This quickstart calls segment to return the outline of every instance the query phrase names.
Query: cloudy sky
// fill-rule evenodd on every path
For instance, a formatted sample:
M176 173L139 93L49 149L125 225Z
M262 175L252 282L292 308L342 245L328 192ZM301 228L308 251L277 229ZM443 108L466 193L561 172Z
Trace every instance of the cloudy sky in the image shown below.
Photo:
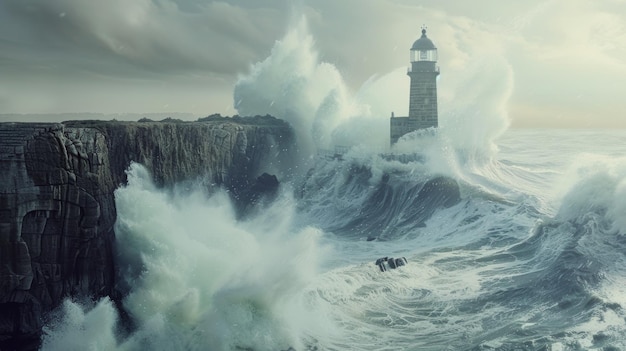
M457 0L235 0L225 1L189 0L1 0L0 5L0 114L78 113L162 113L187 112L199 117L215 113L234 114L233 89L238 80L249 73L252 65L269 57L276 41L281 39L298 18L305 17L319 60L336 66L351 93L357 95L367 81L407 69L411 43L419 37L421 24L427 24L429 36L439 49L440 81L440 104L471 97L474 91L491 87L501 70L472 70L478 64L488 65L495 60L506 63L512 73L511 90L506 106L513 127L626 127L626 0L529 0L525 1ZM402 102L408 89L408 77L404 76L395 85ZM460 89L456 81L469 71L478 72ZM398 107L399 114L408 106Z

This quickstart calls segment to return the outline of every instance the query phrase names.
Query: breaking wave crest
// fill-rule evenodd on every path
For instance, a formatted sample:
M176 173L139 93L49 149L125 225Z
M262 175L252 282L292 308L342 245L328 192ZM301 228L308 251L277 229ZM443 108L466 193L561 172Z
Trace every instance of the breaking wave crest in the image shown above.
M275 45L269 58L252 66L249 74L241 76L233 94L240 115L272 114L289 121L295 128L303 158L301 168L310 171L297 183L281 185L281 194L273 203L246 220L236 220L228 196L223 191L209 195L199 189L178 193L156 188L144 167L134 163L128 171L129 184L116 191L118 249L120 266L119 288L125 297L120 302L126 315L117 313L115 303L106 298L98 302L66 301L46 328L43 350L93 349L132 350L152 349L271 350L415 349L460 350L566 350L626 348L626 291L623 278L626 274L626 160L585 154L564 173L560 158L538 146L552 138L538 132L535 141L520 140L504 153L495 146L508 125L505 107L514 81L509 65L501 59L485 58L454 79L442 77L439 86L448 91L438 130L417 131L402 138L396 146L388 148L388 116L377 116L386 99L373 93L405 70L370 79L360 92L352 95L335 66L320 62L304 20L299 22ZM372 261L382 256L407 257L409 264L394 271L380 272ZM346 152L325 159L312 157L318 149L346 145ZM593 138L578 138L571 144L583 148L598 141ZM403 154L419 154L416 159L398 162Z
M300 17L281 40L276 41L270 55L264 60L252 65L249 72L239 78L234 90L235 109L242 115L271 114L287 121L295 128L298 141L298 146L305 157L312 155L320 149L331 149L337 146L350 148L357 147L373 153L388 152L404 154L420 153L430 156L431 168L455 172L467 164L482 163L492 160L497 150L494 142L509 126L506 104L512 92L513 78L511 67L501 56L488 53L482 58L475 58L473 65L457 72L451 72L439 82L439 89L446 90L445 99L438 103L446 107L439 116L441 129L411 133L401 139L399 143L390 149L389 140L389 118L392 111L404 110L408 107L409 79L406 75L406 68L393 69L383 75L374 75L355 92L347 86L338 68L330 63L321 61L304 17ZM402 97L402 106L396 106L398 97Z
M62 316L47 331L43 344L43 350L94 349L121 350L189 350L193 349L230 350L237 349L274 350L300 346L300 329L310 327L318 318L298 307L297 294L317 272L320 247L317 243L320 232L312 228L294 229L292 200L287 194L259 216L243 222L236 222L228 197L222 192L209 196L199 190L184 194L172 194L154 187L147 169L134 163L128 171L128 185L115 191L118 216L116 228L119 257L120 277L125 293L123 304L134 326L126 337L120 332L119 317L110 300L106 299L92 307L69 301L64 303Z

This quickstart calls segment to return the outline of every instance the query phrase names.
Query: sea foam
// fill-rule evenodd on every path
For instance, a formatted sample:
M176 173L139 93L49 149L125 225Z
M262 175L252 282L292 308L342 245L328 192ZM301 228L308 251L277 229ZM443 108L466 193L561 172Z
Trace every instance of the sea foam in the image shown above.
M229 350L239 347L260 350L273 350L301 345L301 329L310 322L302 317L308 313L301 305L298 294L311 278L316 276L321 247L317 243L320 232L312 228L293 229L293 199L285 195L259 216L245 221L237 221L227 195L221 191L210 196L199 190L173 194L155 187L148 172L140 164L132 164L128 171L128 184L115 192L118 217L116 226L118 259L123 289L127 290L122 304L136 326L127 337L119 333L118 316L112 303L106 298L94 306L67 301L53 323L47 328L43 344L43 350L79 349L158 350L194 349Z

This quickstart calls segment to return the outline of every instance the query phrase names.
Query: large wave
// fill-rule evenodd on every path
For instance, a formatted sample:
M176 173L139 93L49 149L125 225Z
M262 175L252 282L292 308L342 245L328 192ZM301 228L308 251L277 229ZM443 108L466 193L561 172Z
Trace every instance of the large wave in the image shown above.
M322 149L359 146L378 153L389 151L389 118L392 111L404 111L408 110L409 82L405 67L394 69L385 74L372 76L354 94L345 83L339 70L332 64L320 61L312 36L309 32L305 18L301 16L281 40L276 42L268 58L251 66L250 72L240 77L234 89L235 107L241 115L248 115L269 113L286 120L295 128L300 149L308 156ZM476 57L472 65L446 73L439 83L439 90L444 89L446 100L440 101L440 106L445 106L440 115L440 129L426 133L416 132L405 136L391 151L397 153L421 153L429 156L432 168L452 173L460 171L459 162L464 164L492 159L496 150L495 141L507 128L509 124L506 105L512 91L513 77L509 64L499 55L487 51L483 57Z
M625 160L584 154L564 176L568 181L554 217L541 214L530 193L520 202L496 201L491 197L471 196L449 210L441 211L427 222L427 227L403 227L414 235L404 235L398 243L337 240L342 252L350 252L353 261L318 277L315 290L316 304L332 306L332 318L341 321L351 333L342 339L327 338L323 344L332 349L350 347L382 351L392 344L397 348L474 350L487 349L559 350L592 349L618 350L624 347L626 291L623 278L626 274L624 215ZM337 173L330 167L309 185L333 184L337 187L317 191L321 201L302 202L310 213L322 212L320 224L330 227L342 227L327 219L351 221L360 218L361 210L366 211L371 194L376 193L377 182L369 191L367 182L338 177L330 181ZM372 271L367 255L406 255L410 264L400 271L381 275ZM398 203L378 198L379 211L385 213L389 206L401 205L402 199L397 196ZM351 222L344 227L365 232L377 226L368 223L365 229ZM369 179L367 172L351 172L352 177ZM324 212L324 206L333 208Z
M305 166L315 166L295 189L295 198L284 185L282 195L269 207L244 221L236 221L227 196L219 192L210 196L201 191L174 193L155 188L144 168L136 164L129 169L129 184L116 191L120 287L127 317L119 315L109 298L94 304L66 301L46 331L44 350L90 349L157 349L272 350L322 345L340 348L388 349L392 347L446 346L446 338L460 340L453 346L473 345L481 348L485 341L524 331L527 325L538 325L534 333L546 326L535 319L545 305L528 310L518 307L533 302L522 293L532 291L533 278L549 280L560 270L549 250L565 251L559 240L564 231L559 226L528 232L538 214L533 203L521 195L519 204L488 196L494 190L509 191L510 175L496 159L495 141L508 127L506 107L514 78L505 60L488 56L462 72L444 73L439 87L448 90L440 118L440 129L411 132L389 150L389 115L401 95L407 107L409 81L404 68L371 78L353 95L336 67L320 61L303 18L276 44L268 58L252 66L250 72L239 79L234 91L235 105L241 115L273 114L290 122L296 131ZM413 264L393 275L380 276L370 261L374 255L406 255ZM319 148L350 147L340 158L310 162ZM606 214L615 213L612 225L623 233L622 201L607 207ZM411 162L400 162L386 153L421 155ZM560 222L581 217L580 212L563 208ZM457 180L462 192L481 195L474 198L467 196L450 210L440 210L459 201ZM625 185L615 179L612 194L623 194ZM337 255L328 254L320 242L331 241ZM544 274L523 274L553 265L553 270ZM509 316L520 317L491 333ZM373 243L363 238L391 239ZM322 229L305 227L312 222Z
M123 305L133 324L130 335L124 336L122 323L110 299L101 300L95 307L66 300L55 321L47 328L43 341L43 350L80 350L93 349L122 350L231 350L235 349L274 350L301 346L302 329L315 330L317 325L325 325L314 312L303 308L299 300L299 292L316 274L321 249L317 242L320 232L312 228L297 229L292 220L295 207L290 196L285 195L259 216L242 222L237 222L227 195L222 192L209 196L197 189L193 192L172 194L154 187L150 175L142 165L132 164L128 172L128 184L115 192L118 217L116 228L120 275L125 294Z
M319 61L313 38L309 33L305 18L300 18L281 40L277 41L268 58L252 66L249 74L240 78L234 89L235 108L242 115L270 114L290 122L296 131L299 146L305 153L312 154L319 148L327 148L336 143L333 139L333 132L339 124L361 113L354 103L340 73L334 65Z

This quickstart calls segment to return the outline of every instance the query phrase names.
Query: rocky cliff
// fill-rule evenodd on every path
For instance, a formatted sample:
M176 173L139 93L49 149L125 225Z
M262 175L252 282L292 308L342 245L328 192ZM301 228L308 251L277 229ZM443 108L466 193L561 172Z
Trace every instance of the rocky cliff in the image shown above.
M116 214L113 191L127 179L125 171L132 161L141 163L151 170L157 184L165 186L181 181L199 179L211 186L222 186L230 189L235 198L254 189L255 179L263 172L278 168L292 157L293 132L287 123L267 116L250 118L209 118L196 122L122 122L76 121L54 124L0 123L0 349L24 348L29 343L36 346L45 313L56 306L67 296L83 296L98 297L115 294L114 251L114 225Z

